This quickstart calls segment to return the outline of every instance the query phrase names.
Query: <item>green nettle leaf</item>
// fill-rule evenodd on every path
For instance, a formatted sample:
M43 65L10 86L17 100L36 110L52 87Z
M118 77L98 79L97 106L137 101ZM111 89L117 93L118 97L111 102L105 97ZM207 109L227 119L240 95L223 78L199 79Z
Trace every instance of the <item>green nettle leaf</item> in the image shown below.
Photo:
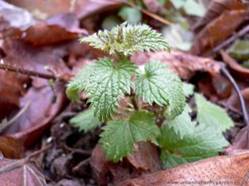
M121 54L126 56L131 55L135 52L142 51L150 51L163 50L168 49L168 45L163 36L159 33L153 30L147 25L129 25L124 23L110 30L111 31L104 30L87 37L83 38L79 41L89 43L92 47L97 48L110 53L111 54Z
M82 112L81 112L72 118L70 120L70 124L71 124L76 127L81 131L87 132L101 125L101 122L94 116L94 112L92 108L85 110Z
M195 98L197 107L197 118L198 122L205 124L207 126L211 126L223 132L229 129L233 126L233 122L224 109L206 100L203 96L199 94L195 94Z
M104 127L104 131L101 135L100 143L102 146L108 159L112 160L116 162L120 160L124 157L131 153L133 149L133 145L137 142L142 141L151 141L155 143L156 139L160 134L160 130L155 123L155 119L152 113L144 111L138 111L133 113L129 120L125 121L124 120L120 120L108 122L106 126Z
M134 8L128 7L124 6L126 7L122 7L118 14L123 20L127 21L127 23L132 24L136 24L141 22L142 16L142 15L139 9L138 8Z
M163 126L166 126L166 124L168 128L173 128L175 132L180 139L181 139L186 135L190 135L195 131L193 131L195 127L196 123L197 122L193 122L189 116L190 111L191 113L191 108L187 105L186 104L184 111L179 115L172 120L168 121L166 120L163 124Z
M94 114L100 121L104 121L110 118L117 108L119 99L124 96L125 93L130 93L131 81L131 76L135 71L135 65L128 61L122 61L114 63L109 59L105 58L99 60L94 64L90 65L87 69L89 71L83 70L82 74L78 74L69 84L69 91L73 86L73 92L85 91L90 98L91 107L93 108Z
M182 83L178 76L169 70L166 65L156 61L148 62L144 67L144 72L137 75L135 85L135 93L140 97L146 102L150 104L155 103L161 106L167 106L167 109L165 113L167 118L173 118L178 115L183 111L185 104L185 98Z
M88 83L90 74L91 74L95 67L95 64L89 64L78 72L73 79L67 85L66 93L69 98L73 101L75 101L79 99L79 93L83 91L85 88L85 84L87 84Z
M217 155L221 151L229 144L226 140L222 134L220 130L218 130L214 127L209 126L200 122L197 126L195 123L191 123L191 119L188 113L186 108L183 113L175 118L174 121L169 122L169 125L164 125L161 129L161 135L159 138L159 143L162 149L161 154L161 158L164 167L173 167L177 165L182 163L196 161L205 158ZM173 126L174 123L178 126Z
M184 95L187 97L189 97L193 95L194 93L194 86L191 84L184 82L183 83L183 87Z

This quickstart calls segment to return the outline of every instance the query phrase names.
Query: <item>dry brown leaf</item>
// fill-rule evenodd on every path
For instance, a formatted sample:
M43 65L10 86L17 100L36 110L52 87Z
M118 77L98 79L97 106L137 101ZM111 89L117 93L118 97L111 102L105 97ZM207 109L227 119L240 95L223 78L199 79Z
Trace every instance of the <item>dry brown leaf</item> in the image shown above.
M10 134L16 138L24 140L25 145L29 144L34 143L49 125L48 125L51 120L56 116L61 109L65 100L64 91L64 86L60 83L55 83L54 87L50 85L48 81L35 78L32 83L33 87L28 90L24 97L22 97L20 105L20 109L24 107L27 103L31 103L29 107L11 126L6 132ZM6 40L4 44L4 50L6 54L5 61L8 64L12 64L15 66L43 73L50 73L49 69L57 75L69 72L66 66L62 60L65 51L61 49L45 47L35 48L30 45L21 41L15 40ZM17 73L16 72L15 77L26 77Z
M159 186L163 186L178 185L185 186L194 185L198 186L207 185L219 185L236 186L240 185L245 186L249 184L249 152L247 151L244 153L235 155L227 156L220 156L199 161L192 163L181 165L175 168L170 169L157 172L139 177L135 179L131 179L117 185L120 186L153 186L151 185Z
M20 97L24 94L25 90L24 85L23 87L24 82L23 79L16 75L15 73L9 72L0 71L0 114L0 118L1 120L7 116L15 110L19 109L18 108L19 102Z
M219 44L232 34L241 24L246 18L249 12L248 10L239 10L237 11L226 11L208 24L206 26L201 32L199 32L195 39L192 47L191 52L196 55L203 55L208 53L211 49Z
M17 140L11 137L7 136L0 136L0 151L4 156L6 158L13 159L17 158L21 158L21 157L23 153L24 148L23 147L23 142L21 140Z
M135 147L134 152L130 155L127 158L127 159L131 164L134 167L138 170L149 171L147 172L152 172L156 171L160 169L160 161L158 152L156 147L149 143L144 142L140 142L135 145Z
M33 86L21 100L20 106L23 107L28 103L30 103L29 108L4 132L10 135L17 139L23 140L25 145L31 145L35 143L38 138L42 135L45 130L49 128L51 124L50 122L59 112L62 108L65 101L64 89L64 85L61 83L56 83L52 88L46 80L36 79L36 81L33 81Z
M24 160L13 160L3 159L5 160L0 160L0 185L3 186L26 186L24 185L33 186L45 186L47 185L44 177L38 169L32 164Z
M193 29L197 32L200 31L203 27L214 19L218 17L220 15L225 11L228 10L228 11L235 10L242 10L246 9L246 5L244 2L243 4L241 0L212 0L209 5L207 11L205 15L194 27L196 27Z
M112 10L113 10L122 6L125 0L79 0L75 2L75 8L74 12L76 13L77 17L83 19L94 14L98 14L103 11Z
M19 7L21 7L28 10L37 17L38 17L42 19L50 17L58 14L61 13L69 12L72 0L62 0L64 1L58 0L49 1L39 0L9 0L9 3L13 4Z
M49 45L56 44L67 41L74 40L75 40L79 38L79 34L86 34L87 32L88 31L79 28L79 22L75 15L71 13L68 13L64 14L60 14L47 20L47 21L40 22L28 28L25 32L24 37L21 39L32 44L36 46Z
M134 154L129 155L127 159L125 159L121 162L115 164L109 161L107 161L103 151L99 145L96 146L92 153L91 160L91 167L99 185L106 185L111 183L115 184L126 179L132 178L148 173L155 171L160 169L159 155L156 148L150 144L141 142L143 143L137 143L137 147Z
M211 59L198 57L192 55L177 51L173 51L169 52L165 52L145 53L138 53L132 56L131 60L135 62L136 64L141 65L151 60L158 60L166 64L176 72L177 72L180 77L186 80L190 79L192 77L199 71L203 72L207 72L211 74L219 74L220 68L220 64L217 62Z
M62 0L55 0L49 1L39 0L33 1L35 0L9 0L9 2L17 6L27 9L37 17L44 19L54 16L61 13L74 12L76 13L77 17L82 19L83 18L90 16L92 14L96 14L100 12L101 11L115 8L121 6L122 2L122 0Z

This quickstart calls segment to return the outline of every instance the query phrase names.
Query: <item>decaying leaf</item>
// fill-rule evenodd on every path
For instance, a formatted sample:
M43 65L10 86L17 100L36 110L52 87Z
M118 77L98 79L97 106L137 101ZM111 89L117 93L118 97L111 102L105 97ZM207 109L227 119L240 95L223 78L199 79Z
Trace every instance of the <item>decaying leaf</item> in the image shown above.
M24 150L23 145L23 144L22 140L17 140L11 137L7 136L0 136L0 153L2 153L5 158L13 159L14 158L21 158L22 155Z
M52 123L49 123L59 112L62 107L65 100L64 89L63 85L59 83L55 84L54 91L53 87L49 86L47 82L43 80L37 80L33 87L29 89L27 93L21 100L20 106L22 107L26 105L27 101L31 103L27 110L22 116L17 119L15 123L10 126L6 131L7 134L11 134L15 138L24 140L24 145L30 145L36 141L50 125ZM56 92L56 97L54 96Z
M48 18L56 15L62 13L74 12L77 16L79 18L84 18L92 14L94 14L101 11L119 7L123 4L123 0L103 0L99 1L93 0L62 0L64 1L58 0L48 1L40 0L36 0L35 2L32 0L10 0L9 2L15 5L26 9L30 11L36 17L42 19L46 19Z
M217 18L208 24L207 25L196 37L192 47L192 53L198 55L202 55L208 52L214 47L216 46L223 41L235 31L242 22L246 19L246 15L248 14L248 10L241 10L237 11L226 11Z
M211 59L198 57L192 55L177 51L172 51L170 52L140 53L138 53L132 56L131 60L137 64L141 65L147 63L148 61L155 60L161 61L161 62L166 64L173 70L182 78L187 80L194 76L198 71L205 72L207 72L211 74L219 74L220 68L220 64L217 62Z
M82 29L79 28L79 22L75 15L71 13L60 14L49 19L45 21L41 21L31 26L25 30L25 35L21 39L37 47L38 46L49 45L56 44L78 39L79 35L82 34L86 34L87 32L86 30Z
M17 160L13 160L3 159L5 160L0 160L0 185L17 186L26 186L24 185L33 186L45 186L47 185L44 177L41 173L33 164L29 163L26 162L25 159Z
M160 164L159 155L156 147L149 143L141 142L137 143L133 154L129 155L124 161L115 164L107 160L105 155L103 151L99 145L96 146L92 153L91 160L91 166L95 177L97 181L98 185L103 186L112 183L115 185L119 182L130 178L134 178L138 176L160 170Z
M240 0L211 0L206 13L200 21L198 21L194 28L195 31L197 32L201 30L204 26L213 20L226 11L237 10L242 10L246 9L246 4L244 3Z
M175 168L169 169L163 171L159 171L151 174L145 175L135 179L131 179L117 185L120 186L149 186L154 185L159 186L176 185L176 184L184 186L193 185L201 186L205 184L208 185L227 185L232 186L245 185L249 184L248 174L249 166L249 152L247 151L244 153L235 155L227 156L222 156L211 158L193 163L182 165Z

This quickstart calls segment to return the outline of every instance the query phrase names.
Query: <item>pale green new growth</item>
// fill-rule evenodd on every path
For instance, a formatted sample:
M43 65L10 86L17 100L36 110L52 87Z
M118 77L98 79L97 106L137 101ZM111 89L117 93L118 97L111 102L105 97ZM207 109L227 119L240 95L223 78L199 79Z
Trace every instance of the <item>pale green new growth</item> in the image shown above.
M94 64L90 65L90 67L82 71L86 72L84 74L80 73L71 81L68 87L68 92L75 92L78 88L77 92L81 91L85 91L90 98L89 100L94 111L94 115L101 121L104 121L110 118L117 108L119 99L123 97L125 93L130 93L131 81L131 76L135 71L135 65L127 61L122 61L114 63L109 59L100 59Z
M147 112L143 111L134 112L130 119L126 121L111 121L104 127L104 131L101 135L100 143L105 151L107 158L112 160L116 162L120 160L124 157L131 153L133 149L133 145L137 142L142 141L146 141L151 140L149 141L155 142L156 137L158 137L160 133L159 129L155 123L155 119L152 113Z
M101 122L94 116L94 112L93 109L89 108L91 109L85 110L82 112L81 112L72 118L70 120L70 124L71 124L76 127L78 127L80 131L88 132L89 131L99 126L100 126Z
M182 112L185 105L185 98L183 90L183 86L181 81L177 75L169 70L166 65L161 63L157 61L147 63L144 67L144 73L138 75L135 84L135 93L140 97L146 102L150 104L155 103L161 106L166 106L166 111L165 113L168 118L173 118L178 115Z
M81 38L80 41L89 43L92 47L100 49L109 53L110 54L121 54L126 56L131 55L135 52L142 51L152 51L163 50L168 49L168 45L163 36L159 33L153 30L147 25L129 25L125 23L118 26L109 31L108 30L100 31L99 32L87 37Z

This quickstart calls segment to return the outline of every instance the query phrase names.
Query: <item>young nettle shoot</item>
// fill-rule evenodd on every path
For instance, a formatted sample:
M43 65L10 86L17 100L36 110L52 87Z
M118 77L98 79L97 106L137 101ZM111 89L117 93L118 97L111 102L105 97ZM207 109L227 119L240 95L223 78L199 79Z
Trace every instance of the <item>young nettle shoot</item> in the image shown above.
M136 52L151 51L168 50L168 45L163 36L146 25L129 25L125 23L108 31L104 30L87 37L82 38L81 42L89 43L92 47L102 50L112 56L99 59L83 68L69 83L67 89L67 96L73 100L77 100L81 92L86 93L89 98L90 108L71 119L71 123L78 127L86 132L104 123L103 131L100 136L100 143L108 159L116 162L122 160L122 158L132 153L134 144L141 141L148 141L160 147L162 160L165 166L173 166L178 163L196 160L216 154L226 146L227 142L221 133L232 126L232 121L221 108L208 102L208 106L215 107L218 117L214 118L210 121L217 119L222 123L221 118L226 118L226 123L217 130L204 122L196 125L197 122L192 121L189 114L191 110L186 104L185 95L190 97L193 93L191 86L184 84L177 75L167 68L167 66L159 61L149 61L141 68L129 60L130 56ZM156 123L159 113L163 115L164 121L160 123ZM201 95L197 95L199 100L206 103L207 101ZM197 131L203 132L201 136L196 135ZM186 146L188 145L192 146L189 152ZM205 141L203 136L207 136L209 141ZM203 146L197 150L192 148L199 148L198 144ZM217 143L211 140L219 139Z

